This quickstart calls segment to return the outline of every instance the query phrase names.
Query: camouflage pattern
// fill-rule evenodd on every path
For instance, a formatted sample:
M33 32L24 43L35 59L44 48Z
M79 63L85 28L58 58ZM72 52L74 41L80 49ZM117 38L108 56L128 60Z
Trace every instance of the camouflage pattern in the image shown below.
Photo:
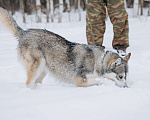
M104 0L88 0L87 9L88 11L86 17L86 33L88 44L93 44L92 36L92 32L93 32L94 40L95 44L98 45L102 46L103 42L103 36L105 32L105 28L106 10L106 6L107 8L108 14L113 25L114 36L113 40L112 45L114 49L120 49L124 50L129 46L128 35L129 30L128 23L128 15L125 9L124 0L106 0L107 2L107 7L105 2L104 4ZM90 19L91 19L92 31L91 33ZM89 16L88 14L89 11Z

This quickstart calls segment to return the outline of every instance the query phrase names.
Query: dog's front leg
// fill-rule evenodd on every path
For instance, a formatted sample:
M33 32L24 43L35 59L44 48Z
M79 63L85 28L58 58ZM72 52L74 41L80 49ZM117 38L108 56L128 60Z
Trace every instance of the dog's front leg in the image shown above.
M97 86L100 85L99 82L93 79L89 79L81 77L77 76L79 77L75 77L75 81L77 86L80 87L87 87L97 85Z
M128 89L128 86L125 80L124 81L120 81L116 79L115 80L114 79L115 83L117 86L125 88L126 86Z

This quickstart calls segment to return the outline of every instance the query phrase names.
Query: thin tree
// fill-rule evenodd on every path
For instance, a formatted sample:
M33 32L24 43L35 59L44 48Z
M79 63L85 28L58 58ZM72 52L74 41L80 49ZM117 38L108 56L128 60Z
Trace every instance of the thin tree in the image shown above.
M86 0L81 0L81 6L84 11L86 8L86 4L85 6L86 2L85 4Z
M51 18L51 22L55 21L54 20L54 5L53 0L50 0L50 6Z
M47 0L46 7L47 5L47 22L49 22L49 18L50 6L50 0Z
M23 19L23 23L26 23L25 14L25 3L24 5L25 1L26 0L22 0L22 9Z
M75 12L77 10L78 6L78 0L74 0L74 4Z
M79 17L79 21L81 21L81 15L80 4L80 0L78 0L78 7Z
M10 0L10 4L11 10L12 15L14 15L15 11L15 1L11 0Z
M127 7L129 8L133 7L133 0L127 0Z
M141 6L141 15L143 15L143 5L144 1L142 0L140 0Z
M63 7L63 0L59 0L59 13L58 22L61 22L62 20Z
M134 0L133 11L133 16L136 17L137 17L139 12L138 13L139 0Z
M36 0L36 12L37 22L41 22L41 5L40 0Z
M67 6L68 16L70 22L70 0L66 0Z
M148 16L150 16L150 5L149 3L148 10Z

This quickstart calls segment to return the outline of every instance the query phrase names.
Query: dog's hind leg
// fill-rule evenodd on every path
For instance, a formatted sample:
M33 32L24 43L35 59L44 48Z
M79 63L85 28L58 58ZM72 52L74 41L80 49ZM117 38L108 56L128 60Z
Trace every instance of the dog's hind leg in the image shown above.
M36 83L42 83L43 80L46 75L45 69L36 80L35 84Z
M33 63L28 64L27 69L27 79L26 83L27 87L31 88L35 88L35 85L37 78L40 78L44 69L44 65L45 65L43 61L43 60L34 59L32 62ZM42 77L44 78L44 74Z
M27 87L32 88L36 87L35 86L35 83L36 77L38 66L34 65L32 66L30 66L27 70L27 79L26 83Z

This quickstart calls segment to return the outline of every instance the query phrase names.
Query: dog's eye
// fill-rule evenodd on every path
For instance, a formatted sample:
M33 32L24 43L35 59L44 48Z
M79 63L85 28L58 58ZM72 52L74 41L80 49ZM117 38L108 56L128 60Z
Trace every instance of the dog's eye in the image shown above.
M119 75L119 78L122 79L124 77L121 75Z

